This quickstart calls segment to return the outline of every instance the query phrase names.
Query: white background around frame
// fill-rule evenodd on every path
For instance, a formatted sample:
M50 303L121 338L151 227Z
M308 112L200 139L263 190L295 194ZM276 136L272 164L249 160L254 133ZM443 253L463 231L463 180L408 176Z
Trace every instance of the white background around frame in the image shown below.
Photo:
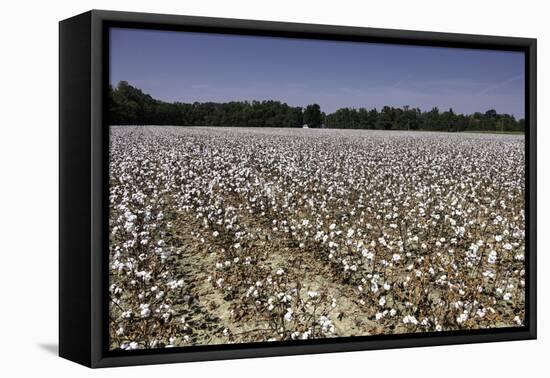
M56 1L4 1L1 6L0 61L1 130L0 145L0 232L2 236L0 246L0 375L4 377L29 376L86 377L90 376L171 377L343 377L350 376L373 377L536 377L548 372L549 328L544 315L548 316L549 259L545 256L550 243L546 238L550 223L549 179L550 151L550 132L547 91L550 77L545 69L550 65L550 28L544 1L493 1L465 0L452 2L423 0L381 1L308 1L286 0L271 1L221 0L180 1L106 0ZM330 354L90 370L57 357L58 278L58 21L93 8L192 15L432 31L518 36L538 38L538 147L538 202L539 258L538 271L539 339L535 341L512 342Z

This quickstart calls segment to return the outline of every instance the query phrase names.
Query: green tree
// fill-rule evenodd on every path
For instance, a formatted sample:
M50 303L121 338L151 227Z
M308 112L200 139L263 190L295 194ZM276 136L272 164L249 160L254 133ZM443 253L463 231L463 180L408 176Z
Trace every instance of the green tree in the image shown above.
M108 111L109 123L113 125L139 125L154 124L158 125L205 126L293 127L300 127L306 122L311 128L320 127L323 121L329 128L384 129L447 131L473 131L484 130L494 132L508 131L525 132L525 119L516 120L513 115L497 113L493 108L485 112L477 112L469 115L457 114L452 110L441 113L437 107L427 112L407 106L397 108L385 106L380 113L375 109L368 110L364 108L341 108L330 114L322 113L319 104L309 105L305 110L300 107L293 107L279 101L234 101L226 103L205 102L185 103L178 102L170 103L157 100L122 80L116 87L108 86Z
M388 130L392 129L392 128L394 121L394 109L388 106L384 106L378 118L377 123L377 129L381 129Z
M304 112L303 119L304 123L306 123L309 127L316 128L320 127L322 122L322 115L320 110L320 106L317 104L313 104L307 106Z

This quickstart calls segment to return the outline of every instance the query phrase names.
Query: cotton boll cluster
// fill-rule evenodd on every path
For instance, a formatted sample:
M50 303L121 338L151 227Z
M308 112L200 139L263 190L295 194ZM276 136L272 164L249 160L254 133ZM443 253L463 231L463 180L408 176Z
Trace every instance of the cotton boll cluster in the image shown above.
M194 344L319 338L365 334L457 330L521 325L524 319L525 193L524 136L340 130L229 128L151 127L111 127L110 160L110 249L111 347L126 349L190 345ZM190 258L201 264L207 280L188 267ZM344 306L335 293L346 292L350 303ZM199 303L214 302L209 309ZM347 324L339 319L355 319Z

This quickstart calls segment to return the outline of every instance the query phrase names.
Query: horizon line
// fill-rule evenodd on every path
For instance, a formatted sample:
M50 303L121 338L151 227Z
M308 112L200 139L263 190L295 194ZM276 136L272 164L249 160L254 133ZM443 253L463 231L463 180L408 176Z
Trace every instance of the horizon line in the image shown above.
M135 89L140 90L145 95L150 96L153 100L171 104L192 104L196 103L203 104L218 104L239 103L268 102L270 101L285 104L290 107L304 109L310 105L319 105L321 108L321 112L327 116L335 113L340 110L346 109L358 111L362 109L369 111L375 110L379 112L385 107L404 110L405 106L411 109L416 109L420 110L420 113L427 113L437 108L440 114L452 110L454 115L470 116L477 114L484 114L491 110L495 111L497 115L506 115L512 117L516 120L525 120L525 116L519 117L511 113L500 113L493 107L483 111L477 111L472 113L456 112L452 106L446 110L437 106L433 106L429 109L423 109L419 106L413 106L406 104L400 106L384 105L381 108L364 106L358 107L349 106L337 108L335 111L327 113L323 111L321 105L315 102L308 103L307 105L293 105L286 101L270 98L272 99L264 99L260 100L256 99L222 101L200 101L186 102L177 100L173 101L162 100L134 85L129 80L120 80L115 84L110 81L109 84L113 89L118 89L118 86L123 82Z

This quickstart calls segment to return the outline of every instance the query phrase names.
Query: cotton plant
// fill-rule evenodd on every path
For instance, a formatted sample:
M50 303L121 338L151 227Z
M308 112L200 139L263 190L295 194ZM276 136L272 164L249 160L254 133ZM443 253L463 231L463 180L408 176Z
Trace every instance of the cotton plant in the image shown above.
M110 335L112 348L129 349L194 345L210 342L241 342L347 336L338 314L363 324L353 334L422 332L523 325L525 301L525 203L525 156L523 140L518 136L423 133L390 133L375 131L331 130L327 132L285 129L137 127L111 128L109 214ZM203 291L220 296L231 316L206 320L208 327L192 316L200 299L196 281L182 274L181 267L193 255L205 265ZM343 310L335 294L321 285L311 285L311 273L305 274L304 266L317 268L329 284L349 296L350 307ZM254 324L255 333L238 327L239 322Z

